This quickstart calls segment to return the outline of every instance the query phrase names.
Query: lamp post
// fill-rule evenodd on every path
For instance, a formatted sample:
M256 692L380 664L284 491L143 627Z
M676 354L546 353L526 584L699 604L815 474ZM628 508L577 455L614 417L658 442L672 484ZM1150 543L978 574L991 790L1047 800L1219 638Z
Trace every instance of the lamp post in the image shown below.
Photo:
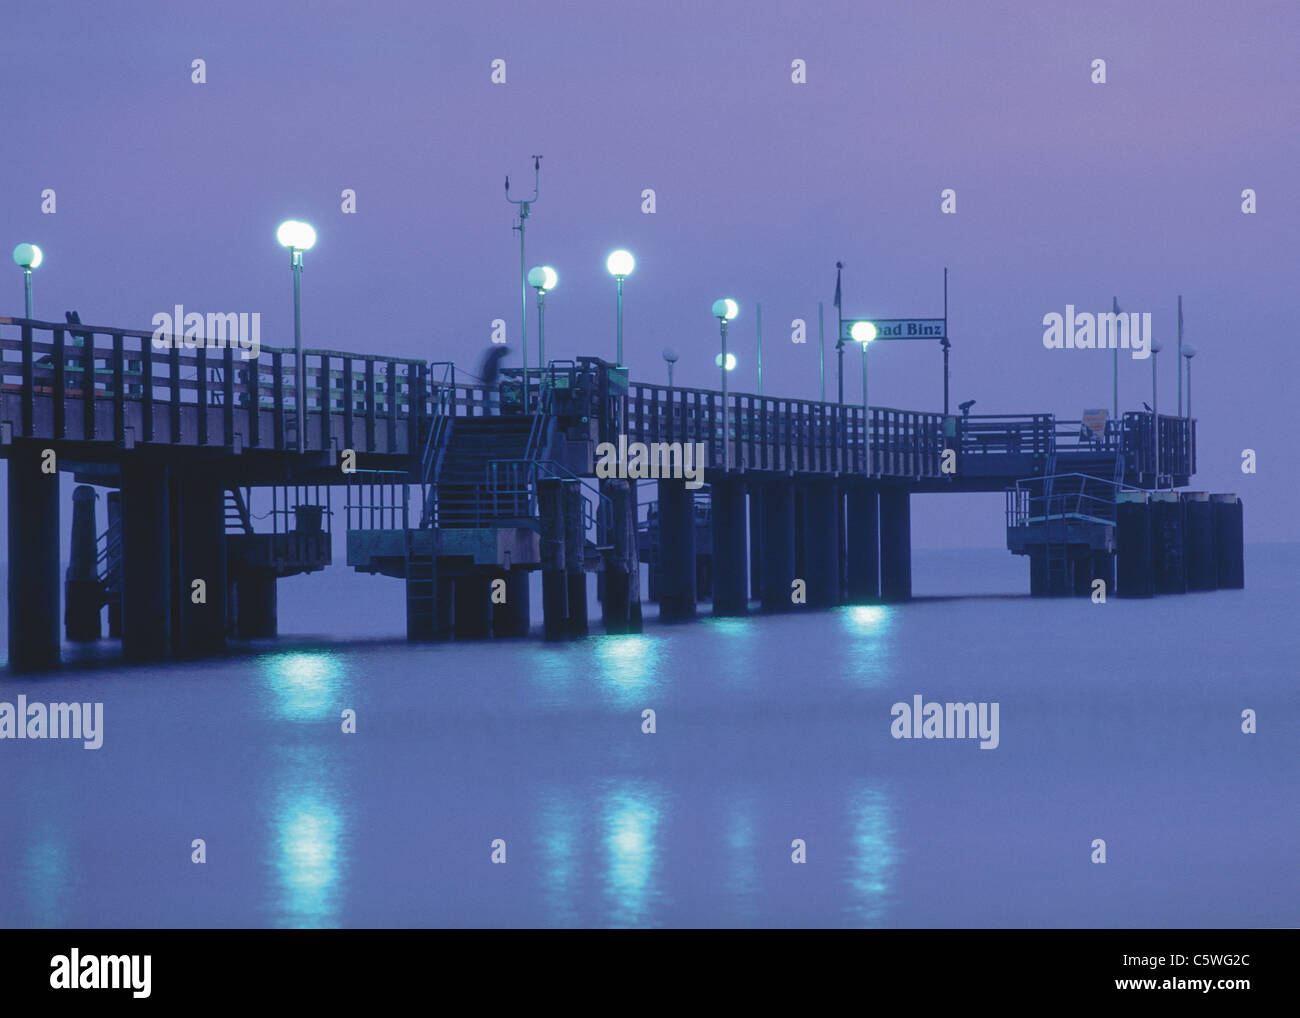
M316 232L309 224L294 220L289 220L280 224L276 233L278 243L290 250L293 275L294 298L295 374L295 400L298 419L297 426L297 453L303 453L306 426L305 387L305 364L301 332L301 276L303 265L303 252L312 248L316 241Z
M1150 343L1152 366L1152 395L1153 435L1155 447L1155 488L1160 488L1160 447L1157 376L1157 362L1158 354L1162 348L1161 341L1153 338Z
M43 260L43 253L38 246L28 243L19 243L13 251L13 258L16 264L23 269L25 281L25 316L30 320L33 316L32 277L32 270L38 267Z
M508 203L519 205L519 224L512 228L520 233L521 305L521 346L523 369L523 404L526 413L528 405L527 353L526 324L528 282L525 269L525 232L526 222L530 215L532 205L538 200L540 176L540 155L534 155L535 185L532 199L510 199L510 176L505 177L505 190Z
M724 455L724 471L729 471L730 467L728 384L727 375L736 365L735 357L727 353L727 324L737 316L739 309L737 303L730 299L719 299L712 304L712 313L719 320L721 339L721 353L715 361L720 368L722 396L722 439Z
M1187 420L1192 421L1192 359L1196 353L1195 347L1189 344L1184 344L1182 348L1182 356L1186 360L1187 376Z
M674 365L679 358L679 355L676 350L670 347L665 347L662 352L662 356L667 365L668 379L668 385L670 389L673 387L673 373Z
M635 261L631 253L623 249L613 251L607 258L606 263L607 271L617 279L617 366L623 366L623 287L625 278L633 271Z
M859 321L853 325L850 332L852 339L860 344L862 352L863 400L863 427L866 474L870 476L872 467L871 428L868 388L868 375L867 352L868 345L877 337L877 330L873 323L866 321Z
M527 282L537 291L538 317L539 392L543 382L546 364L544 353L544 299L547 292L554 289L558 281L558 276L554 269L548 266L538 266L528 271ZM525 393L527 392L526 381L527 367L526 360L524 364L525 386ZM529 409L525 403L525 414Z

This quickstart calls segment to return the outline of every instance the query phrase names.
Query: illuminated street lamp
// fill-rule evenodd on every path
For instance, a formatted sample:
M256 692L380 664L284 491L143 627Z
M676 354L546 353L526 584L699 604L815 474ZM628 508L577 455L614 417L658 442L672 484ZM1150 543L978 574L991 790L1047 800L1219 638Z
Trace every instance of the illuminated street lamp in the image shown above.
M542 383L546 364L544 354L544 298L546 293L554 289L558 281L558 276L554 269L548 266L540 266L530 269L527 275L527 283L537 291L538 311L539 375L539 387ZM527 372L526 362L524 365L525 377Z
M39 267L43 259L43 253L38 246L28 243L20 243L14 248L13 255L14 262L23 269L25 281L25 300L26 318L31 319L33 315L32 282L31 274L33 269Z
M302 344L301 327L301 276L303 264L303 252L312 248L316 241L316 233L313 227L306 223L288 219L277 228L276 235L278 243L290 250L294 284L295 386L295 399L298 417L297 428L297 453L303 453L306 426L305 387L305 362Z
M712 313L719 320L721 339L721 353L714 361L720 367L722 398L722 436L724 456L724 471L729 471L730 467L728 384L728 372L734 369L736 362L735 357L727 353L727 323L737 317L739 309L737 303L730 299L719 299L712 304Z
M617 365L623 366L623 286L625 278L632 273L635 263L634 259L630 252L623 249L613 251L607 258L606 263L607 271L617 279Z
M862 351L863 407L863 425L866 474L870 476L872 467L871 428L871 419L868 394L868 373L867 350L869 345L877 336L877 329L871 321L859 321L854 323L850 331L851 338L860 344Z

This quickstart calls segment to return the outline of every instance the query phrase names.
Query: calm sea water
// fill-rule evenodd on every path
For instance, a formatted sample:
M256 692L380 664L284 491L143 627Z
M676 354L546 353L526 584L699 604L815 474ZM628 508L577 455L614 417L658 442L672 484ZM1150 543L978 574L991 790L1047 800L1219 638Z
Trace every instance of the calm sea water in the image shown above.
M593 638L557 647L534 641L406 646L400 582L334 568L281 583L281 641L247 656L161 668L84 667L45 678L0 676L0 700L103 701L106 733L99 751L60 741L0 741L0 925L11 926L1294 926L1300 923L1296 599L1300 545L1249 547L1246 590L1094 605L1086 600L1030 600L1026 564L1002 551L916 552L916 601L906 605L648 627L643 635ZM972 740L894 740L889 708L917 693L929 700L998 701L1001 745L984 751ZM1241 734L1241 711L1257 711L1258 735ZM357 734L341 733L340 713L356 710ZM206 840L207 863L190 862L194 838ZM641 733L645 708L657 711L657 733ZM507 863L492 864L492 841L504 838ZM1089 861L1097 838L1108 846L1104 866ZM791 862L793 840L805 841L807 863Z

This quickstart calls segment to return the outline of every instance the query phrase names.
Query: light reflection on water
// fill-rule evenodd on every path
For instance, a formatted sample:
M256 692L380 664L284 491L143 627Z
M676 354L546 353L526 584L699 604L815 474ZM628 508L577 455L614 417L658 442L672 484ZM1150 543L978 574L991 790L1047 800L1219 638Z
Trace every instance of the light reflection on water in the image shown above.
M620 706L637 706L646 692L653 687L658 670L661 641L643 634L626 634L600 637L595 643L594 652L599 671L600 688L609 701Z
M892 680L897 663L893 653L892 632L896 608L882 605L861 605L838 608L833 612L849 639L845 677L858 686L884 686Z
M338 716L338 712L330 712L348 692L343 664L338 653L330 651L294 651L270 655L258 661L267 703L274 718L298 722L314 722Z
M345 765L326 749L328 743L303 741L274 746L268 777L269 854L273 877L271 925L282 927L334 927L342 924L342 891L348 859L344 785ZM272 718L302 724L292 738L351 738L340 731L342 709L351 701L351 686L342 655L329 651L296 651L273 654L258 661L263 698ZM319 726L319 734L305 727L312 724Z
M753 792L739 793L728 805L725 823L727 850L724 857L727 868L727 888L732 896L736 925L754 925L758 919L758 888L756 858L756 824L757 802Z
M344 812L340 805L336 770L321 747L301 745L280 748L272 774L273 789L270 808L270 851L275 888L271 921L273 926L297 928L335 927L342 924L341 902L348 859Z
M67 899L70 892L71 856L68 845L60 839L50 823L42 822L32 832L23 857L23 871L18 881L24 890L32 926L40 928L53 928L65 925Z
M605 854L604 890L608 908L607 925L618 927L659 925L653 910L662 904L660 849L657 839L664 816L667 792L663 787L651 782L632 780L618 784L605 794L601 812L603 843Z
M893 896L893 883L898 862L897 835L892 807L886 790L879 785L863 782L851 787L847 805L852 849L849 856L849 873L847 880L850 893L846 906L852 924L872 927L885 925Z

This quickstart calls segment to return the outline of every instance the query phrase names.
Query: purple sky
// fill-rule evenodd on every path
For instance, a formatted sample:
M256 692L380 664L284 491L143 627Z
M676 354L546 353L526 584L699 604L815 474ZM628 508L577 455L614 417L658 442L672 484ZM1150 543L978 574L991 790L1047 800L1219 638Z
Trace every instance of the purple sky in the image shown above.
M555 265L561 285L548 300L548 354L614 356L614 286L602 264L611 247L628 246L639 260L626 292L626 358L636 379L663 380L662 347L677 347L679 384L716 385L717 328L708 307L720 295L738 299L736 388L754 391L754 303L763 303L766 393L817 396L816 301L825 301L832 352L834 261L845 261L845 315L941 315L943 265L949 266L953 403L976 397L978 412L1079 411L1111 404L1109 353L1043 349L1041 317L1065 307L1153 311L1157 336L1174 343L1176 295L1184 294L1187 341L1197 346L1194 404L1201 428L1199 487L1243 494L1249 540L1293 540L1296 345L1296 269L1300 9L1293 4L1046 4L678 3L433 5L227 1L209 5L48 3L9 6L0 36L6 155L0 165L0 217L6 246L32 240L47 253L36 279L37 318L77 308L87 322L145 329L161 309L262 312L262 342L291 344L290 272L273 230L284 217L308 218L320 232L303 276L306 345L454 360L473 371L495 318L505 318L517 353L518 246L501 181L531 194L531 153L543 153L541 196L529 225L529 263ZM913 409L942 408L938 347L896 343L872 349L871 402ZM916 544L1001 544L1001 496L917 499ZM1122 362L1121 410L1150 399L1150 362ZM21 276L11 264L0 313L21 315ZM1176 402L1174 356L1161 356L1161 409ZM861 398L857 354L846 361L846 399ZM790 343L790 321L808 320L810 343ZM958 214L940 215L941 189L957 190ZM1258 451L1258 475L1240 473L1244 447ZM341 189L356 189L358 214L341 214ZM1240 192L1256 189L1259 213L1242 215ZM1092 59L1106 59L1108 84L1090 83ZM41 215L42 189L57 190L58 213ZM641 214L642 189L656 189L658 213ZM190 83L192 59L207 61L207 84ZM507 84L490 83L490 62L507 61ZM790 82L793 59L807 61L807 85ZM951 525L958 503L975 517Z

